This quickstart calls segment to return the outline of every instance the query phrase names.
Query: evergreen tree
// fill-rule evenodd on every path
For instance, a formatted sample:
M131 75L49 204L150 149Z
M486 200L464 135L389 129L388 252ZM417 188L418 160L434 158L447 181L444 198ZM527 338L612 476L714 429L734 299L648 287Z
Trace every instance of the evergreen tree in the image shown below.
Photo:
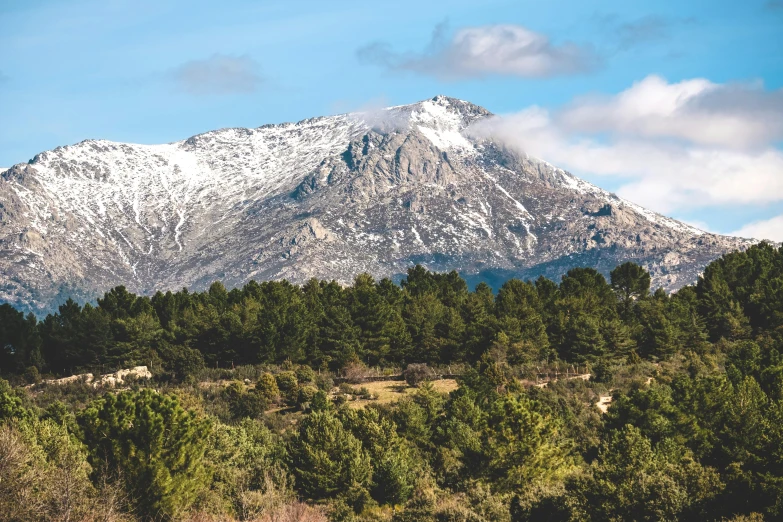
M102 309L93 307L88 303L82 308L74 301L70 299L59 307L58 313L46 317L41 326L42 342L41 353L47 363L48 369L54 373L69 375L85 369L99 369L106 361L106 354L111 342L110 318Z
M482 436L487 453L488 471L494 482L507 491L519 490L537 484L547 483L563 477L573 466L568 454L568 449L558 444L558 428L555 420L543 415L538 411L535 403L523 396L506 395L493 403L488 413L487 424Z
M40 352L41 344L38 321L34 315L30 314L25 316L8 304L0 304L0 374L20 373L30 366L43 367L44 363Z
M290 447L291 468L296 480L296 488L308 498L317 499L331 498L355 488L362 488L370 484L372 470L370 460L360 441L344 428L339 419L331 411L312 412L302 421L297 434L291 442Z
M462 313L465 325L464 340L458 348L456 359L474 364L489 347L495 333L496 323L494 297L489 286L481 282L476 288L474 292L469 294L464 304Z
M546 327L539 311L541 307L535 286L530 283L524 283L518 280L513 279L506 282L499 291L496 300L498 326L508 338L512 352L510 362L515 363L540 361L549 355L549 340L546 333Z
M109 394L90 405L79 417L85 442L90 449L90 460L95 470L107 466L109 471L120 475L137 512L146 519L174 518L192 505L201 488L207 484L207 477L202 460L210 427L207 422L184 410L175 398L157 393L151 390L136 392L122 392L116 395Z
M705 506L722 488L718 474L712 469L703 467L686 451L667 442L654 449L648 439L635 427L629 425L612 434L602 447L596 468L584 489L583 510L592 520L651 520L703 519Z
M651 279L650 275L644 268L637 264L631 262L627 262L616 267L610 274L611 286L617 297L621 317L626 320L630 318L634 303L640 299L647 297L650 291L650 285Z

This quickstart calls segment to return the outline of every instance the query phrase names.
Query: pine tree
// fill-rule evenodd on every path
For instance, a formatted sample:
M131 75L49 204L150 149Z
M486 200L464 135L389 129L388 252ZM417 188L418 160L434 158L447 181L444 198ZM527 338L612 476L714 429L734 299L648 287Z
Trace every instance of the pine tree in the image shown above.
M641 266L632 262L627 262L616 267L610 274L611 286L617 296L620 314L623 319L628 320L631 316L633 306L636 301L649 295L651 278L649 273Z
M175 398L146 389L139 392L122 392L116 395L110 394L96 401L80 414L79 419L85 442L90 449L90 460L95 470L107 466L107 471L120 474L129 496L136 502L135 509L143 517L150 519L172 519L192 505L196 496L207 483L207 477L202 460L210 424L183 409Z
M372 470L369 456L358 439L345 429L339 419L331 411L312 412L301 422L298 433L291 442L290 449L291 469L296 479L296 487L307 498L316 500L332 498L353 488L369 486Z

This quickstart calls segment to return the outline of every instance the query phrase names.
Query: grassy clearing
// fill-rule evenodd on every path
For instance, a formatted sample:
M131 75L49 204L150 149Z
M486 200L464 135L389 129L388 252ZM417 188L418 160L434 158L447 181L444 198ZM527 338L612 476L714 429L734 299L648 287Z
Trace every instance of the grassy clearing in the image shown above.
M350 407L355 408L360 408L372 403L381 404L386 404L398 401L400 399L415 392L416 388L408 386L404 381L391 380L387 381L370 382L353 386L357 389L365 388L371 393L374 398L369 400L354 400L349 403ZM456 380L452 379L442 379L433 381L432 382L433 387L437 392L446 393L456 390L458 386Z

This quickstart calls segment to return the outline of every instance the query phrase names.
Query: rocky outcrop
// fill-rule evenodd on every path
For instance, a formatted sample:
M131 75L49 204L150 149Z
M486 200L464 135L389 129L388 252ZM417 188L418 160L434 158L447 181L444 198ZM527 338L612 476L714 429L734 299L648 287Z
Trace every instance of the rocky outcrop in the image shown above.
M152 378L152 373L148 370L147 366L139 366L129 369L121 369L116 372L102 375L97 378L91 373L80 374L58 379L52 379L44 380L37 385L31 385L27 388L34 388L41 385L60 386L80 382L90 385L95 388L102 387L113 387L122 386L131 381L135 381L143 379L148 379Z
M255 280L286 278L298 283L314 277L347 282L364 270L378 277L398 278L415 262L436 270L458 270L472 283L483 281L496 285L509 277L557 277L573 266L590 265L606 272L622 261L635 260L650 269L655 284L672 290L695 280L704 266L723 253L748 246L750 241L710 234L639 207L540 160L507 150L502 143L472 137L465 129L490 113L467 102L440 97L371 114L344 115L252 129L222 129L163 146L134 145L91 140L43 153L0 174L0 300L40 313L49 311L67 297L89 301L117 284L142 293L186 287L202 290L218 278L230 287Z

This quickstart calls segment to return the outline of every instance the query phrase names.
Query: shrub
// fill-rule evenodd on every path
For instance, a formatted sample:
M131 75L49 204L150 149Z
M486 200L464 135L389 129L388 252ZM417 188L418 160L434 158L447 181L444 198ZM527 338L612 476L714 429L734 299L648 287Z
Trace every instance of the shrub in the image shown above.
M304 409L309 406L313 399L319 391L315 386L306 385L298 387L297 405L300 409Z
M38 368L35 366L29 366L25 371L23 377L25 381L29 384L37 384L41 381L41 377Z
M406 382L411 386L418 386L420 383L433 380L435 377L435 372L426 364L413 363L408 365L403 373Z
M298 395L298 380L294 371L284 371L279 373L275 376L276 382L282 397L288 405L296 405Z
M346 383L341 383L338 388L340 393L344 395L352 395L356 393L356 391L350 384Z
M272 374L267 372L261 375L256 384L255 388L255 392L263 397L270 404L274 404L278 402L280 398L280 391L276 379Z
M174 381L184 382L189 377L194 377L204 370L204 361L202 353L196 349L180 345L172 345L164 344L161 348L161 355L164 361L164 369Z
M313 383L316 378L316 374L313 369L305 365L301 365L296 368L295 374L299 384L304 384Z
M238 409L238 417L242 418L246 417L251 418L260 418L266 410L270 407L270 403L261 394L249 392L242 395Z
M16 394L7 381L0 379L0 421L10 419L20 419L27 418L30 414L22 405L22 401Z
M381 503L396 505L404 504L412 493L416 476L410 452L406 451L400 451L404 448L394 448L378 462L374 463L375 470L373 478L373 497Z
M323 411L331 409L331 403L327 394L327 393L322 390L318 390L310 402L310 409L313 411Z
M302 502L295 501L278 508L271 512L265 514L258 522L329 522L322 508L309 506Z
M349 363L343 368L342 373L347 382L357 384L363 382L371 373L369 368L363 363L354 361Z
M243 383L235 381L224 389L223 393L233 418L257 418L263 414L265 410L269 407L270 403L263 394L255 392L247 392Z
M327 393L331 391L334 386L334 381L329 374L318 374L315 380L315 383L317 387Z

